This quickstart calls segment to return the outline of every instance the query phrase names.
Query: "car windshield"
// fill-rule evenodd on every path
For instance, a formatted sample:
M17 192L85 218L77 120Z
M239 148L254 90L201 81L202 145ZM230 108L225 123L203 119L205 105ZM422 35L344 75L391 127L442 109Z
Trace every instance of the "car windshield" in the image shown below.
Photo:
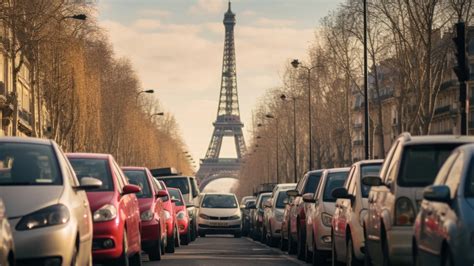
M204 196L201 207L206 208L237 208L237 203L235 197L232 195L209 194L208 194Z
M102 181L101 187L93 190L94 191L112 191L114 188L113 182L110 170L108 166L108 161L105 159L83 158L70 158L69 160L74 169L75 172L78 178L89 177L97 178Z
M424 187L432 184L440 168L453 150L463 143L455 144L416 145L406 147L403 156L397 181L400 186L417 187Z
M370 164L362 165L361 170L361 178L365 177L366 176L378 176L382 165L381 163L377 164ZM363 198L367 198L369 194L370 190L370 186L367 186L361 183L360 181L361 186L362 196Z
M259 202L258 207L260 210L263 206L263 203L271 197L271 195L262 195Z
M148 178L145 171L143 170L123 170L124 173L128 179L129 183L135 185L139 186L141 188L141 192L137 193L135 193L138 198L151 198L152 194L151 189L148 182Z
M340 172L328 173L327 181L325 187L323 197L323 201L328 202L334 202L337 200L336 199L332 197L332 192L335 188L342 187L344 184L348 175L348 171L342 171L344 172Z
M288 197L286 193L286 191L280 191L278 195L276 204L276 208L284 208L285 206L284 202Z
M0 143L0 186L47 185L61 185L63 181L60 175L58 163L57 159L53 151L52 146L41 144L17 143Z
M319 184L321 178L322 172L316 172L318 173L310 174L309 176L304 190L303 194L310 193L315 193L316 190Z
M185 177L181 178L166 178L160 179L167 185L165 186L179 189L183 195L185 194L189 194L190 189L189 188L189 183L187 178Z
M171 196L172 200L176 200L175 205L178 206L183 206L184 204L182 200L181 199L180 195L180 191L176 189L170 189L168 190L170 195L170 198Z

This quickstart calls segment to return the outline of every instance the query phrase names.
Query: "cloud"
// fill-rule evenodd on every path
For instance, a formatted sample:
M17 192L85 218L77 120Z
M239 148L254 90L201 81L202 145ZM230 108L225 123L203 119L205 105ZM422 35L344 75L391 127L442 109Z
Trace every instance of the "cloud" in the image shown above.
M196 4L191 6L188 11L193 14L208 13L212 14L221 13L226 9L227 2L223 0L198 0Z
M256 11L250 10L246 10L242 12L241 11L240 16L247 17L256 16L258 13Z
M266 27L287 27L292 26L297 22L293 20L277 19L273 19L262 17L263 18L259 18L256 22L256 25Z
M172 14L173 13L167 10L157 9L142 9L144 10L140 10L136 13L140 16L150 17L167 18L171 16Z
M153 30L159 28L161 24L159 20L151 19L138 19L133 23L133 27L144 30Z

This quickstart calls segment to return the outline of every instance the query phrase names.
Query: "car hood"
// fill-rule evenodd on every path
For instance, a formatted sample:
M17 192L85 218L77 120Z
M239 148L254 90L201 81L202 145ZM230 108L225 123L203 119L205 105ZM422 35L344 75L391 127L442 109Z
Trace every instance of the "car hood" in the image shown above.
M233 208L229 209L225 208L202 208L201 206L200 211L200 213L205 214L209 216L224 217L236 215L240 215L240 210L238 209Z
M325 212L331 215L334 215L335 209L335 202L323 202L323 204L324 212Z
M58 203L64 188L63 186L2 186L0 189L0 193L5 205L7 217L12 218L20 217L44 208ZM35 195L30 197L29 195Z
M106 204L112 204L114 195L115 193L112 191L101 191L99 192L87 192L87 195L92 213Z

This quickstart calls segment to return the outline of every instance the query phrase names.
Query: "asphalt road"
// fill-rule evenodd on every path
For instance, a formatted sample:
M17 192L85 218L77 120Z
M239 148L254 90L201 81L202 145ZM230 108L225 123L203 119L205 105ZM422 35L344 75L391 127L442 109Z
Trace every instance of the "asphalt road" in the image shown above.
M182 246L176 250L175 254L167 254L163 256L161 261L157 262L149 262L145 254L143 265L149 266L154 265L191 265L204 265L208 266L217 265L221 266L242 265L256 265L260 266L271 265L307 265L302 262L297 260L295 257L286 255L276 248L270 248L260 243L247 238L234 238L230 236L207 236L204 238L199 238L187 246Z

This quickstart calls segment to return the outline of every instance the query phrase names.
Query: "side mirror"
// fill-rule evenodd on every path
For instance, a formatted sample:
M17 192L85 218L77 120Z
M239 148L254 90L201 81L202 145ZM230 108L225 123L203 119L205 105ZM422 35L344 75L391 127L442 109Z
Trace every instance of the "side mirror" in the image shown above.
M245 209L245 204L241 204L240 207L240 209Z
M447 203L450 203L451 200L450 195L450 190L448 186L442 185L432 185L424 189L423 194L424 199L431 201Z
M363 177L362 181L362 185L363 184L367 186L380 186L384 185L382 181L381 177L377 176L369 176L371 175Z
M96 178L90 177L82 177L80 181L80 185L76 187L75 188L79 190L87 190L100 188L102 185L103 184L102 181Z
M186 203L186 208L190 208L195 207L195 205L191 203L187 204Z
M269 200L266 200L263 204L264 208L271 208L272 206L271 200L267 199Z
M164 190L159 190L156 195L158 198L163 198L168 196L168 193Z
M287 196L285 199L284 197L283 204L285 205L289 204L289 199Z
M295 197L300 196L298 191L296 190L288 190L286 193L287 195L291 197Z
M339 187L334 189L333 189L331 193L332 197L336 199L340 198L345 199L352 199L353 197L353 195L349 194L346 188L344 187Z
M133 193L137 193L141 192L141 188L138 186L130 184L123 186L123 190L122 195L133 194Z
M309 203L315 203L314 194L315 193L307 193L303 195L303 201Z

